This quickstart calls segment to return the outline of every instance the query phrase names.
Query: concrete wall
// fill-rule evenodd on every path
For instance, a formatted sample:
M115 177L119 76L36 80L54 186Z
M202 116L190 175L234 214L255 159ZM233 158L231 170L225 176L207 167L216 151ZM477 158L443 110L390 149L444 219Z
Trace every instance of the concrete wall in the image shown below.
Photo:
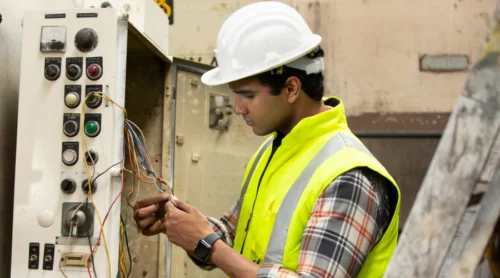
M322 44L326 53L326 86L327 94L340 96L344 99L348 113L352 115L370 112L427 112L450 111L465 82L467 72L451 73L423 73L419 71L419 57L425 54L467 54L471 60L475 62L481 41L484 37L487 24L496 2L495 0L444 0L440 1L360 0L349 1L331 0L281 0L292 5L304 16L314 32L319 33L323 38ZM170 48L171 54L208 63L212 61L218 29L231 13L242 6L255 1L243 0L184 0L175 2L175 21L170 30Z

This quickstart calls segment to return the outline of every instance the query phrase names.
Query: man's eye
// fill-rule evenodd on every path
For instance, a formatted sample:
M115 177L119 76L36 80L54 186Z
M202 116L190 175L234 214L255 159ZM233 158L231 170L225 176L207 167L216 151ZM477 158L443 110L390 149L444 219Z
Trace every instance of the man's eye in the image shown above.
M252 94L245 94L244 97L248 99L251 99L255 96Z

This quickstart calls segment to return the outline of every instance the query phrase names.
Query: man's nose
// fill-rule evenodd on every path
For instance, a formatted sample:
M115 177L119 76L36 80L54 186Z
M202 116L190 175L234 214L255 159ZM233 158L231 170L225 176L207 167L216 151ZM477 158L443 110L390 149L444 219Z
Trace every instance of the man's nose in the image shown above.
M245 109L241 101L241 96L237 95L235 99L235 103L233 108L233 112L237 115L240 115L245 114Z

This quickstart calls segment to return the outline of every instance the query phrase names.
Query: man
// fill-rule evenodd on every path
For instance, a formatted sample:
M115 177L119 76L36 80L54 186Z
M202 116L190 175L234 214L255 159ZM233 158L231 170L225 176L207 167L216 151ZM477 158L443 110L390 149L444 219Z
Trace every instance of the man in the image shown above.
M350 131L347 125L343 103L337 98L323 99L323 50L319 47L321 37L312 33L302 17L293 8L278 2L260 2L243 7L228 18L219 31L216 53L218 67L204 74L201 81L209 85L228 84L236 96L234 112L242 117L258 136L270 135L252 158L244 174L240 198L220 220L205 216L195 208L174 197L160 195L136 202L135 218L144 235L153 235L163 231L171 242L185 249L195 263L205 269L219 268L232 277L382 277L396 245L398 226L400 193L396 183L386 170Z

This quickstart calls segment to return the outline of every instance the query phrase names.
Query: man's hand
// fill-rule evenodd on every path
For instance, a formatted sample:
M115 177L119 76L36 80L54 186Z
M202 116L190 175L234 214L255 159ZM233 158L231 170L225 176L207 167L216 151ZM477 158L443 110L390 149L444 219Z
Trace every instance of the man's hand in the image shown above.
M166 228L166 234L169 240L174 244L182 248L188 252L192 253L200 240L204 238L214 231L207 219L201 212L194 207L176 198L171 198L173 199L166 204L167 213L165 226Z
M134 207L134 218L136 222L138 227L144 235L149 236L155 235L161 232L166 234L166 229L164 224L165 220L166 210L166 204L170 199L170 195L166 194L162 194L144 199L137 201Z

